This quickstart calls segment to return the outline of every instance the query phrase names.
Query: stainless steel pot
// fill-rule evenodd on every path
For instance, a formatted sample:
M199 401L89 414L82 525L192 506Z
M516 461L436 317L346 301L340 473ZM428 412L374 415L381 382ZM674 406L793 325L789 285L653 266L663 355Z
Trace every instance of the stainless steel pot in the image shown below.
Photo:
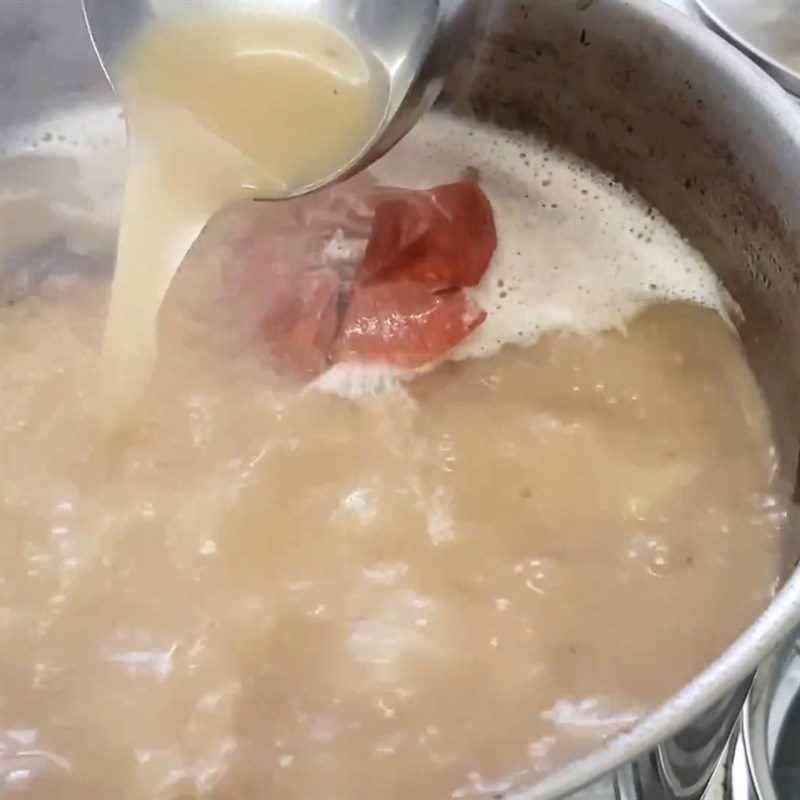
M800 407L800 113L774 82L744 57L701 26L653 0L483 0L482 32L470 41L442 100L507 127L535 130L591 160L639 192L701 250L745 312L741 334L772 411L786 491L796 482ZM623 800L698 799L735 722L753 670L788 634L800 616L800 572L789 575L797 557L798 533L794 522L787 532L785 585L762 617L697 679L634 728L518 795L529 800L560 797L602 798L607 790ZM0 26L0 109L4 140L10 128L91 101L113 102L83 30L78 0L4 0Z
M800 793L800 752L796 751L797 742L792 743L792 737L800 736L800 637L789 641L762 664L757 671L742 713L739 733L729 752L727 760L726 799L731 800L790 800Z

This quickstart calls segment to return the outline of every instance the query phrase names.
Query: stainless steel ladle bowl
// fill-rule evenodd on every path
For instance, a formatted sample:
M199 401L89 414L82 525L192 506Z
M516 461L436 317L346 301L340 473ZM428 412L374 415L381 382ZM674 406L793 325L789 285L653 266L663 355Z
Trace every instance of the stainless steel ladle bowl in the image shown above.
M329 22L366 48L384 67L389 79L389 94L382 126L356 159L320 181L298 188L292 196L302 195L347 178L366 168L385 153L408 132L437 98L447 74L476 24L477 12L485 0L114 0L81 0L91 38L106 75L113 86L117 77L121 55L146 25L161 17L179 18L209 11L231 13L298 13Z

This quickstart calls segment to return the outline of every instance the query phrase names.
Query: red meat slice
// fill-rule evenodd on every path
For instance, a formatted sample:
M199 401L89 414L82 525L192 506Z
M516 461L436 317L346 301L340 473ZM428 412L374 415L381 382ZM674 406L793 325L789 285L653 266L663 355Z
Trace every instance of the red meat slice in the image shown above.
M441 357L484 321L486 313L461 289L478 284L488 267L497 243L491 204L475 181L463 181L422 191L387 188L365 184L356 188L342 187L309 198L257 209L257 221L239 247L239 257L228 275L241 298L239 309L253 311L277 368L308 377L315 376L337 361L382 363L414 369Z
M357 280L362 283L374 283L400 278L417 281L435 290L477 285L488 267L497 243L496 231L490 202L477 182L466 180L425 191L398 191L377 202L371 233L364 258L357 272Z
M263 328L272 357L277 364L294 372L312 377L327 369L329 362L328 358L338 325L338 307L341 279L335 270L326 268L312 271L285 273L281 275L281 283L273 297L270 308L263 321Z
M354 288L333 353L333 361L384 363L403 368L419 367L443 355L461 341L485 319L487 313L461 290L435 294L423 283L401 280L368 286L358 285Z

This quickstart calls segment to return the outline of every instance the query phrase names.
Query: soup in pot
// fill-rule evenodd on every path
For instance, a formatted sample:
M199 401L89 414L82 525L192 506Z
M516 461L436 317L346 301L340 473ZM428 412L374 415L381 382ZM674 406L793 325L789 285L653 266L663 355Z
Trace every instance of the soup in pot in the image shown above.
M655 210L592 167L535 139L436 112L367 175L314 197L279 205L238 201L211 219L172 281L162 279L139 308L158 316L158 355L121 394L102 349L110 286L102 278L61 273L17 292L11 275L2 312L2 603L3 787L8 798L444 798L499 798L629 728L713 660L765 607L777 587L784 507L777 491L769 418L734 329L738 312L704 261ZM119 175L120 122L114 110L98 111L93 124L105 139L98 150L82 153L79 139L48 130L44 155L72 163L84 217L109 213L108 174ZM121 286L119 268L109 329L133 335L112 366L155 343ZM149 267L133 258L126 282ZM129 226L129 256L143 244Z

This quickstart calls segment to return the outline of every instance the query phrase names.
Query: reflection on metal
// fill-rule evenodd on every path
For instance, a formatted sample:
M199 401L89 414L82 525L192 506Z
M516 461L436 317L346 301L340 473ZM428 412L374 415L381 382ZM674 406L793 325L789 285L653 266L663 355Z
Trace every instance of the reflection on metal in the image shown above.
M800 5L790 0L701 0L694 0L700 15L707 24L752 59L788 91L796 97L800 97L800 73L796 64L800 59Z
M646 753L620 767L611 774L586 786L580 791L563 796L563 800L723 800L716 787L713 794L706 794L711 776L718 767L726 746L738 729L737 722L742 703L749 685L748 680L713 705L677 734ZM507 800L523 800L527 795L523 792L516 796L512 795ZM744 794L743 800L759 800Z
M795 800L800 789L800 752L791 753L785 745L791 746L788 740L795 733L800 712L800 637L781 648L759 668L742 713L741 730L728 758L728 800Z
M691 724L653 750L624 765L604 780L592 783L581 791L567 796L563 800L797 800L800 796L800 751L797 747L797 738L800 734L800 638L796 638L781 647L758 669L748 692L747 681L701 715ZM724 773L724 783L708 788L709 779L718 765ZM718 762L729 743L724 764Z

